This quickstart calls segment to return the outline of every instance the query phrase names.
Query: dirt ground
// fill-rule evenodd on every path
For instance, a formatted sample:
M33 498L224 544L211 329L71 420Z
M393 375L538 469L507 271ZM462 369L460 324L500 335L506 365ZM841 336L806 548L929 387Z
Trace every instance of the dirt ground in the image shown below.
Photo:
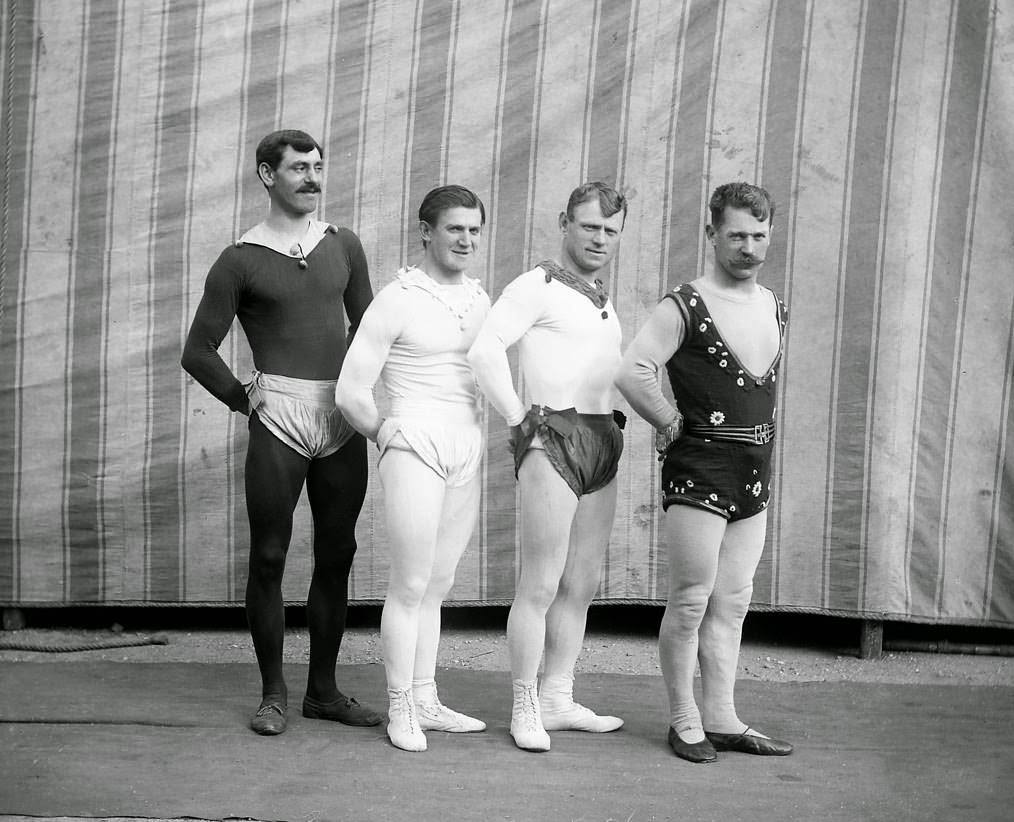
M859 659L860 622L808 615L751 613L745 625L738 677L766 681L850 681L890 683L1014 686L1014 651L1014 631L884 624L884 653L880 659ZM81 659L133 662L254 662L251 642L238 609L213 609L202 612L91 612L68 619L51 614L39 616L28 610L25 629L0 632L0 660L58 661ZM660 673L655 640L662 608L634 606L594 606L577 671L651 675ZM498 608L446 608L438 666L500 672L510 670L505 633L506 610ZM338 663L343 664L382 664L378 607L357 606L352 608ZM284 661L307 663L310 641L298 609L289 610ZM72 651L10 649L6 645L53 647L150 637L164 640L165 644ZM945 653L892 650L893 645L932 644L943 641L979 651L975 653Z

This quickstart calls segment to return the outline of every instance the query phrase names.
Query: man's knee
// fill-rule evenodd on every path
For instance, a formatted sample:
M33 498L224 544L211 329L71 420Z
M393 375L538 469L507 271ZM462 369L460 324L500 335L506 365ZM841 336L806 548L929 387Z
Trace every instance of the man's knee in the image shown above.
M280 582L284 573L287 551L287 546L280 540L269 540L251 546L249 561L249 572L250 578L265 582Z

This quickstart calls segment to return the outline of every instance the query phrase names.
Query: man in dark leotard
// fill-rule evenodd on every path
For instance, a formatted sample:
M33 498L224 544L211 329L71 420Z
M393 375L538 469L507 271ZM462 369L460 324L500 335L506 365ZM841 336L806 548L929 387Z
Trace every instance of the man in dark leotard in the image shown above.
M245 469L245 489L251 541L245 607L262 681L262 700L250 724L253 731L268 736L284 732L287 720L287 689L282 670L284 612L281 585L291 535L293 512L305 483L314 524L313 571L306 605L310 640L309 676L302 708L304 716L358 725L377 725L384 717L338 691L334 672L345 625L349 574L356 549L355 526L365 495L367 472L365 440L344 421L333 403L335 386L346 349L345 313L352 336L372 296L367 260L354 232L312 219L318 207L323 166L322 148L302 131L284 130L267 135L257 147L256 168L270 200L268 217L223 251L211 269L183 351L182 367L231 410L249 416L249 438ZM256 372L246 385L236 378L217 350L237 317L251 347Z
M669 744L677 756L695 762L714 762L720 749L763 755L786 755L793 746L756 731L738 718L733 697L742 626L751 599L752 581L765 541L777 380L786 315L785 307L772 292L756 283L770 240L774 205L765 189L743 183L721 185L711 197L707 235L714 252L713 266L697 279L666 294L625 354L616 384L634 409L658 430L670 580L669 597L659 636L660 661L670 700ZM665 365L679 411L666 400L659 387L658 370ZM693 695L694 671L700 663L703 703L699 711Z

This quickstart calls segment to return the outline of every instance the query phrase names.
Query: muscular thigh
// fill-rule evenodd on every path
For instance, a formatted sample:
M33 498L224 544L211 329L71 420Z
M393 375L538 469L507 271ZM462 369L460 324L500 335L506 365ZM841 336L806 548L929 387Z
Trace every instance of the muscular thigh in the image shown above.
M249 422L249 437L245 467L245 484L248 513L251 523L261 525L269 524L281 517L291 517L306 478L309 461L279 440L262 425L254 411Z

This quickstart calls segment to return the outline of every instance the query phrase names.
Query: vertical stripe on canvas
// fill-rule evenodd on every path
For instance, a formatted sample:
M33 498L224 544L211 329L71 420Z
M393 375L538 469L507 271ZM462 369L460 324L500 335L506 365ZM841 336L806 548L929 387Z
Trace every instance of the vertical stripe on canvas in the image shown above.
M503 475L509 469L507 457L492 450L495 441L503 448L507 448L506 431L496 422L498 415L488 402L484 402L484 428L488 433L487 447L482 466L482 486L478 524L480 564L478 595L480 599L495 599L503 586L504 573L498 571L494 559L505 555L501 531L505 523L502 506L508 502ZM494 266L497 232L499 224L499 192L502 169L501 163L507 76L506 66L509 53L509 36L511 28L511 0L503 0L497 45L498 49L496 64L497 88L494 119L491 125L492 139L491 175L488 184L489 221L486 227L484 249L485 254L486 288L491 300L496 300L505 282L497 286L497 273ZM513 526L510 546L514 544ZM510 585L513 591L513 568Z
M415 57L412 75L412 89L410 93L409 133L406 140L406 182L402 218L406 244L401 258L406 261L417 255L419 248L418 232L415 228L418 208L427 191L442 183L446 156L446 125L452 103L451 70L448 61L456 18L454 0L419 0L417 11Z
M369 78L368 39L372 4L365 2L336 4L332 24L332 49L330 63L327 126L321 138L326 151L325 215L327 219L341 225L356 226L362 194L362 154L365 137L365 96Z
M0 218L0 386L0 460L8 469L0 472L0 602L16 602L20 594L19 532L18 517L20 502L18 489L23 457L18 402L20 380L21 278L26 268L28 217L31 204L32 179L22 171L31 168L35 68L34 5L30 0L11 0L1 11L3 46L0 74L2 78L3 202L4 210Z
M186 166L189 173L180 176L185 178L185 206L181 216L182 254L180 265L183 282L191 282L193 274L191 266L195 250L193 246L193 218L198 212L197 192L192 173L197 161L197 140L199 128L198 111L202 78L200 58L203 52L205 25L205 4L199 1L196 5L196 17L193 47L195 57L194 64L194 75L188 107L193 113L192 126L186 146L185 156L192 159ZM179 507L177 518L179 531L180 579L180 599L186 601L189 597L187 588L188 572L188 548L191 544L184 508L187 500L186 481L187 434L188 430L186 413L190 405L187 396L193 383L177 370L180 378L179 437L177 457L177 482ZM185 299L180 306L178 340L185 340L192 317Z
M1014 623L1014 592L1010 583L1014 576L1014 550L1010 545L1010 535L1014 533L1014 505L1009 504L1014 497L1014 301L1007 315L1011 318L1007 330L1007 347L1003 373L1003 394L1004 402L1000 419L994 487L995 491L994 511L988 532L989 576L984 591L983 614L986 620L1009 625Z
M834 610L857 610L864 563L863 528L864 506L869 496L867 446L871 422L871 371L876 352L875 322L877 314L870 298L879 291L881 231L886 201L885 174L891 111L891 95L896 68L895 51L899 9L896 2L869 2L862 20L862 44L859 52L850 144L851 157L841 265L836 316L838 360L832 400L835 405L830 468L830 500L827 572L834 584L829 586L826 605Z
M964 374L962 362L966 345L964 328L978 320L968 314L968 291L971 286L972 253L974 248L976 208L983 168L982 153L990 86L990 69L995 33L995 3L990 3L989 8L981 1L966 4L983 28L982 37L983 45L978 45L977 34L972 34L972 47L962 61L963 71L977 69L978 100L975 117L962 123L967 149L961 153L967 163L967 199L966 216L959 259L961 292L957 309L958 331L951 375L948 420L954 420L959 416L958 405L963 382L967 385L971 382ZM955 430L958 426L949 424L946 429L946 457L943 468L944 475L940 533L938 540L940 563L936 594L936 613L945 612L945 584L951 576L961 574L963 570L962 557L957 555L953 573L948 568L948 540L951 535L949 509L956 503L960 505L965 477L960 476L954 462L955 451L965 444L958 442ZM974 386L970 385L965 391L974 391ZM968 87L970 97L975 86ZM983 579L984 590L989 588ZM960 185L960 176L954 183ZM985 616L977 612L976 617Z
M109 229L107 204L109 200L112 108L118 17L108 3L92 2L83 6L82 33L86 45L81 54L78 132L84 136L75 158L74 207L71 256L67 284L67 357L65 376L68 410L65 432L64 513L64 541L66 561L65 593L70 602L86 602L102 600L100 581L104 563L99 544L97 479L103 466L99 465L101 393L95 390L101 378L101 319L105 296L106 241Z
M160 69L160 106L157 127L154 197L150 239L150 324L152 339L149 348L149 410L150 454L146 475L150 535L148 545L149 595L153 601L179 601L185 598L183 557L178 509L182 498L177 467L182 434L179 409L184 407L183 376L178 364L181 325L187 309L179 289L180 271L187 259L186 216L194 160L191 147L197 124L194 98L197 79L198 2L171 3L166 11Z
M624 147L623 134L630 90L629 73L632 63L632 41L631 20L635 13L636 0L596 4L595 23L592 29L594 41L589 48L588 94L586 102L585 147L581 180L597 180L622 188L620 176L620 162ZM603 596L615 586L611 572L614 552L628 558L631 546L610 544L606 547L598 596ZM616 303L619 253L608 268L608 289L615 308ZM626 560L617 565L623 572L630 565Z
M666 229L669 236L668 259L665 263L667 290L695 278L700 274L701 234L704 204L702 197L707 148L711 92L713 85L713 70L719 38L718 19L722 2L705 3L688 0L685 47L678 64L679 77L674 85L674 104L679 106L671 131L673 158L670 178L669 217Z
M493 288L490 298L495 300L506 285L522 272L527 262L525 250L529 241L529 216L530 170L532 161L536 110L536 73L531 69L538 59L542 40L541 9L535 0L507 5L502 33L500 70L502 80L498 118L494 126L498 134L497 155L494 159L495 179L490 182L496 228L488 243L496 263L491 280ZM515 549L517 541L515 506L515 477L508 445L508 428L497 412L491 412L488 433L485 506L488 537L497 550L490 551L485 583L487 594L492 599L513 598L515 586ZM516 357L511 357L512 368L516 368Z
M255 149L261 138L280 127L279 120L281 106L280 95L281 52L279 42L280 17L277 4L269 0L251 0L246 19L246 41L247 61L242 84L240 130L237 143L244 148L238 154L236 175L238 190L236 237L263 220L266 213L266 195L255 170ZM244 462L247 434L246 419L236 414L230 414L230 439L226 457L232 469L232 480L230 484L231 525L234 542L237 546L247 543L248 524L244 499ZM238 324L234 323L227 354L222 355L242 380L250 368L249 349ZM237 591L243 591L248 569L248 552L237 549L233 585Z
M950 73L942 112L943 126L939 159L938 202L930 261L927 324L922 368L923 372L917 423L918 447L913 485L913 540L909 572L912 612L919 615L938 616L945 567L946 499L953 416L967 280L966 259L972 192L969 182L976 174L972 165L981 121L981 90L984 79L983 55L990 23L985 4L976 0L962 0L954 8Z
M789 252L793 240L792 219L797 168L797 146L800 139L804 82L809 36L808 0L772 0L769 15L758 149L756 181L768 191L776 203L775 232L766 259L764 274L767 284L791 306ZM754 579L754 599L771 604L778 602L778 560L782 537L779 500L781 493L782 454L781 441L777 439L773 467L775 482L771 495L773 512L768 521L768 545ZM784 406L786 381L781 379L778 388L778 409ZM791 322L782 363L783 374L787 363L787 348L791 335Z

